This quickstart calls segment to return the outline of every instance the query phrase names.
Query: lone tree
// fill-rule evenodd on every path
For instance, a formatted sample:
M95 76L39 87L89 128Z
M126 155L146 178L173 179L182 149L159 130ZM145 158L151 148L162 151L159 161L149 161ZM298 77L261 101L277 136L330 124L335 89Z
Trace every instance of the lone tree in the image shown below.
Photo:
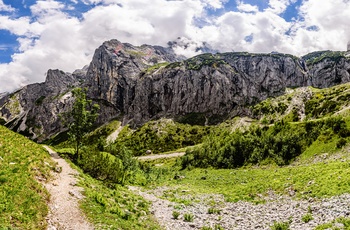
M68 133L70 137L75 143L75 150L74 161L78 161L80 158L80 154L79 150L82 144L85 133L86 135L90 131L98 115L99 105L91 103L93 101L86 99L86 89L77 88L72 91L73 96L75 97L75 101L70 115L73 121L69 126L69 131Z

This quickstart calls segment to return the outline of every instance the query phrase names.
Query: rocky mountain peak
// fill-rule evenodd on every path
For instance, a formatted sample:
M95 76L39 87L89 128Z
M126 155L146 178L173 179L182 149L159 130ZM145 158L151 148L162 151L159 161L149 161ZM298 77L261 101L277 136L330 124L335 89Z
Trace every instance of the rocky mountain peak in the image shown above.
M127 124L138 126L150 120L155 120L161 118L169 118L184 122L188 122L200 124L213 124L238 115L251 115L250 106L270 97L278 96L285 93L286 89L304 86L311 86L323 88L350 81L350 59L342 52L328 51L313 53L300 58L291 55L278 53L262 54L254 54L243 52L217 53L206 53L187 59L176 54L173 49L148 45L135 46L115 40L105 42L97 48L89 66L70 74L59 70L48 70L46 82L29 85L12 94L4 96L0 101L0 116L5 122L8 127L26 134L40 141L48 138L66 129L60 118L60 114L69 111L74 101L70 92L73 87L88 87L88 97L101 106L98 123L102 124L116 118Z
M67 88L72 88L75 84L76 86L77 79L72 74L68 73L66 73L61 70L55 69L57 70L50 70L52 69L48 70L45 82L44 82L46 94L56 94L60 93Z

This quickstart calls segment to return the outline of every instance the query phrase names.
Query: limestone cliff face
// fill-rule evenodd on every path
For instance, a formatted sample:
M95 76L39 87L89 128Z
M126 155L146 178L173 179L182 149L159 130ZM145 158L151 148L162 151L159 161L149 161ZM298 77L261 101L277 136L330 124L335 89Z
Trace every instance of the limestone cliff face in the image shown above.
M249 106L267 98L284 94L286 88L308 86L323 88L350 81L350 61L343 52L316 52L300 58L290 55L274 53L270 54L231 53L215 54L204 54L188 59L176 55L171 49L155 46L134 46L114 40L102 44L96 51L92 61L88 67L70 74L57 70L50 70L44 83L29 85L14 93L7 95L2 95L0 99L0 115L8 127L31 136L33 139L44 140L65 129L59 115L69 110L74 100L71 96L71 88L78 87L88 87L88 97L100 104L101 109L98 123L102 124L114 118L118 118L124 122L134 125L140 125L150 120L165 117L179 119L198 114L205 118L206 123L215 123L237 115L250 115Z
M88 96L100 104L101 109L100 111L99 122L103 123L126 112L133 102L135 95L135 88L141 74L145 72L150 67L156 65L162 65L176 61L184 60L184 57L178 56L170 49L157 46L144 45L139 47L130 45L126 43L122 43L117 40L112 40L102 44L95 52L93 59L88 69L86 76L86 86L88 89Z
M24 134L36 140L40 141L48 138L54 134L65 129L64 125L61 121L59 114L66 112L70 109L74 101L70 90L78 85L81 80L81 75L69 74L59 70L48 70L46 82L27 85L20 90L11 94L7 95L0 100L0 117L5 120L7 126L16 131Z
M308 77L306 71L302 66L298 59L281 55L256 55L236 53L229 53L225 54L204 54L188 60L163 67L151 73L146 74L140 77L136 84L135 91L135 97L132 104L126 112L128 119L137 124L146 122L146 120L163 117L179 117L194 113L198 113L203 114L209 121L215 121L218 116L224 118L247 113L247 106L270 97L283 94L287 86L288 87L306 86Z
M306 61L308 63L309 73L311 77L309 84L310 85L317 88L325 88L344 83L350 82L350 59L345 52L322 51L318 52L314 52L303 57Z

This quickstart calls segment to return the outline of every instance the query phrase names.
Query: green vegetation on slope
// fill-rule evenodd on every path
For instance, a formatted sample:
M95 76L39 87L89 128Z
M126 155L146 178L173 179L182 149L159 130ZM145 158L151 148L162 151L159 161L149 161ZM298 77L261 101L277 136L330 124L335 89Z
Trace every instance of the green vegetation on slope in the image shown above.
M170 151L189 146L198 144L202 142L204 136L206 136L210 131L210 127L198 126L193 126L186 124L182 124L174 122L170 120L162 119L158 121L151 121L147 123L135 131L133 132L126 127L122 130L113 146L118 150L121 146L125 146L133 152L135 156L144 155L148 149L154 153L158 153Z
M333 61L338 62L340 59L345 58L345 52L343 51L331 51L327 50L329 51L321 51L313 52L302 57L306 62L306 63L308 66L316 64L327 58Z
M345 84L323 89L318 89L311 87L292 89L287 89L286 94L275 98L269 98L251 107L253 117L260 120L263 124L271 124L282 120L292 122L303 120L307 120L324 118L338 114L342 114L350 108L350 83Z
M45 180L49 179L50 167L54 167L54 163L50 161L47 152L39 145L18 134L15 133L0 125L0 229L46 229L46 223L45 218L48 212L48 208L46 204L50 196L44 188L36 179Z
M315 118L321 118L328 115L331 115L344 108L348 107L350 104L350 84L345 84L343 85L337 86L327 89L318 90L320 89L312 89L313 93L311 97L305 104L305 113L308 119Z
M251 126L249 130L243 131L238 130L232 133L224 132L210 135L201 146L188 151L182 158L182 164L183 168L190 167L199 167L206 168L211 166L217 168L234 168L243 166L249 164L255 164L274 163L278 165L284 165L288 164L294 159L305 151L313 142L317 140L325 142L334 137L345 142L337 147L346 144L348 136L350 136L350 131L345 122L341 117L326 118L328 119L292 124L283 122L279 122L272 126L268 127Z
M188 70L199 70L204 66L210 66L214 68L216 68L223 64L226 64L222 57L208 53L204 54L202 54L186 60L184 62Z

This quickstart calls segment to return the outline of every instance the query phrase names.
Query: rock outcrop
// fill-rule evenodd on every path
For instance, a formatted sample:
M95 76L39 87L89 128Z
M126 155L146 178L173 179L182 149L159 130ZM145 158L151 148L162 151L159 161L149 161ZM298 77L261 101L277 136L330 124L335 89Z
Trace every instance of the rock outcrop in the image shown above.
M6 126L35 140L44 140L59 132L65 130L65 126L60 118L62 114L70 109L74 101L70 90L78 86L82 80L82 75L71 74L58 70L48 70L45 82L28 85L16 92L7 95L0 100L0 115L6 122Z
M287 87L293 87L304 86L307 84L308 76L306 71L296 58L283 55L255 55L243 53L227 53L225 54L206 54L198 56L182 62L172 64L161 68L156 71L140 76L135 89L135 96L132 104L128 108L125 113L127 117L137 124L146 122L148 120L163 117L180 117L195 113L204 115L209 123L216 122L218 117L222 119L248 113L246 107L269 97L283 94Z
M189 59L176 55L172 49L155 46L144 45L138 47L112 40L102 44L95 52L93 59L89 66L70 74L57 70L48 70L46 82L29 85L14 93L7 95L3 95L0 99L0 115L8 127L28 135L40 141L48 138L66 129L60 118L60 114L69 111L74 100L71 96L71 89L75 87L88 87L88 97L100 105L101 109L98 123L102 124L114 118L119 118L125 124L140 125L152 119L157 119L163 117L185 120L190 117L196 121L196 116L204 118L203 124L216 123L238 115L250 115L249 106L267 98L284 94L286 89L304 86L312 86L320 88L328 87L350 81L350 60L346 57L345 52L315 52L300 58L291 55L275 53L267 54L231 53L203 54Z
M309 84L311 86L318 88L327 88L336 85L345 83L350 82L350 58L346 56L345 52L322 51L318 52L311 53L303 57L308 65L309 73L311 78Z

